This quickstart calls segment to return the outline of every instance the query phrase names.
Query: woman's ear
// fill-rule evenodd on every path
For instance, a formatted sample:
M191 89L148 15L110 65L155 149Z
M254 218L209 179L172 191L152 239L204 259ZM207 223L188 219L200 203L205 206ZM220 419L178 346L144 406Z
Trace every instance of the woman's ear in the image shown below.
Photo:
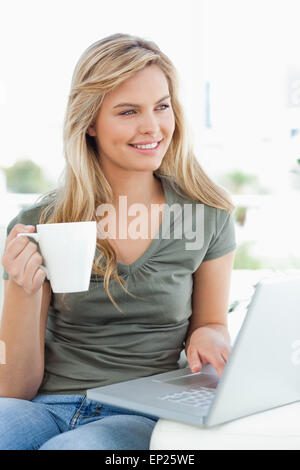
M96 134L95 130L93 126L89 126L86 132L89 136L94 137L96 136Z

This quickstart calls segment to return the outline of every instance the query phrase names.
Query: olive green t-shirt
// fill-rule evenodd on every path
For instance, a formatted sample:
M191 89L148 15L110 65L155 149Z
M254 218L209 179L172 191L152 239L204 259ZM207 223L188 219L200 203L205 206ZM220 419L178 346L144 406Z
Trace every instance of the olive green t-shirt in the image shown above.
M43 381L37 393L42 394L86 394L87 389L169 371L178 368L179 355L183 349L192 309L193 274L203 261L215 259L236 249L236 243L233 214L228 211L218 209L191 199L183 194L178 194L171 185L169 177L160 177L166 198L166 206L175 208L174 212L165 210L158 233L144 253L136 261L129 265L118 262L118 272L125 279L127 289L139 298L134 298L125 293L116 280L110 280L110 293L123 312L118 311L110 300L103 286L103 278L92 273L88 292L68 293L62 303L62 294L52 294L48 315L45 340L45 368ZM37 225L42 210L47 203L41 202L23 210L8 224L7 235L16 223ZM185 205L193 209L184 213ZM4 280L9 278L8 272L4 272ZM95 256L100 255L97 248Z

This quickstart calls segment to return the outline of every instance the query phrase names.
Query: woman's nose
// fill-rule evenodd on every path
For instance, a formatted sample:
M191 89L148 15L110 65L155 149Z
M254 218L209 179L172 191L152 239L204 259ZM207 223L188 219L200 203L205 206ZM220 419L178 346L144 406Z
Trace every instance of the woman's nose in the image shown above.
M140 116L140 117L138 125L138 131L142 134L147 133L151 133L155 135L159 129L160 128L159 123L157 119L154 115L150 114L146 114L148 115Z

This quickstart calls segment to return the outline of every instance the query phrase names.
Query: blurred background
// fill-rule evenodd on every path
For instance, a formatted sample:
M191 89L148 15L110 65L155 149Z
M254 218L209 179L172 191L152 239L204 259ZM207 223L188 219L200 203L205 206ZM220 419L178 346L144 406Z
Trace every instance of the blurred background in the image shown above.
M300 27L300 0L154 0L146 3L142 0L114 0L107 2L96 0L43 0L12 0L1 3L0 36L0 225L4 226L23 208L33 203L39 195L55 187L64 166L62 147L62 124L73 70L80 55L90 44L103 37L118 32L136 34L156 42L175 64L181 79L181 98L188 120L197 158L209 176L229 191L236 206L235 217L238 246L234 268L250 270L300 268L300 225L299 221L300 193Z

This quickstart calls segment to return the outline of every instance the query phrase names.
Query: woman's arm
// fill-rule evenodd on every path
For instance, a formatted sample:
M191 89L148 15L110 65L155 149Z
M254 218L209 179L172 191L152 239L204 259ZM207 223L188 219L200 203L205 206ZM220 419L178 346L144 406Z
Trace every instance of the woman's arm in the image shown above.
M228 309L231 274L233 268L234 256L234 251L215 259L202 262L193 276L194 280L192 302L192 314L188 331L186 337L185 349L188 362L192 372L197 372L201 370L202 365L209 362L216 369L219 376L221 376L230 352L230 337L227 326L227 315Z
M7 280L3 282L5 286L3 311L0 332L0 338L3 342L5 346L5 355L6 363L0 365L0 394L5 397L26 399L30 400L35 396L42 381L44 372L44 353L45 329L51 297L51 290L49 282L45 282L38 292L29 295L24 290L12 280Z
M5 363L0 365L0 395L7 397L18 398L31 400L35 396L43 378L44 366L44 344L46 324L51 297L51 288L49 282L43 282L46 274L39 268L43 258L37 251L37 247L25 237L17 238L16 235L25 231L32 232L34 227L27 229L23 224L18 224L13 227L6 241L6 249L2 258L2 263L9 275L9 279L4 282L5 291L0 332L1 344L5 346Z

